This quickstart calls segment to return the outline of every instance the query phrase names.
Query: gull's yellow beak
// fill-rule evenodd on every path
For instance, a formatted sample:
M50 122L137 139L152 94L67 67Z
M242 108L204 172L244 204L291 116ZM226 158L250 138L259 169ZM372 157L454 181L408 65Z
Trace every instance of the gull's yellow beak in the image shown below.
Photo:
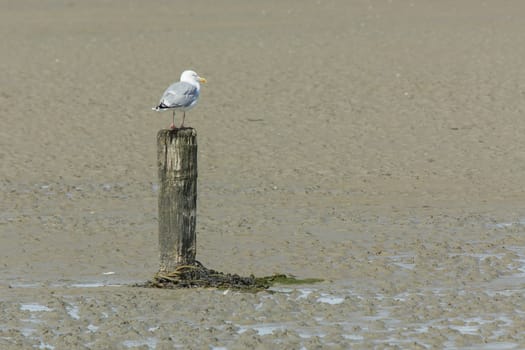
M199 82L202 83L206 83L207 81L205 78L199 77Z

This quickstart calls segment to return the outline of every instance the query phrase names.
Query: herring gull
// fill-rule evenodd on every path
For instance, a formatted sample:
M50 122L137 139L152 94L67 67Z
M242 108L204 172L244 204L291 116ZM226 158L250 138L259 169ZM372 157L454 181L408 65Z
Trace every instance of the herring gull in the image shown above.
M184 128L185 112L195 106L198 100L200 92L200 83L206 83L206 79L202 78L195 72L191 70L186 70L181 74L180 81L169 86L163 94L158 105L152 109L156 111L172 110L172 124L170 125L170 129L176 129L174 122L175 111L179 110L183 112L182 122L181 123L180 128Z

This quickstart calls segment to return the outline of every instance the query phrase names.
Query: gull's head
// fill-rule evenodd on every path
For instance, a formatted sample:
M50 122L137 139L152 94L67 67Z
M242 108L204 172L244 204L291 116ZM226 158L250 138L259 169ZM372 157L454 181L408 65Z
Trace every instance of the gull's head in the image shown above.
M199 86L199 83L206 83L206 79L201 77L195 72L191 70L186 70L181 74L180 81L189 83L195 85Z

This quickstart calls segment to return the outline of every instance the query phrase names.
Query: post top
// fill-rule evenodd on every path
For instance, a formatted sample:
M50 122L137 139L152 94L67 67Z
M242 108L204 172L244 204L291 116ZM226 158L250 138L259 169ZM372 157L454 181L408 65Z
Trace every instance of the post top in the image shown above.
M185 127L181 129L180 128L174 129L160 129L157 136L159 137L166 136L170 135L170 138L187 137L192 137L196 136L196 130L193 128L189 127Z

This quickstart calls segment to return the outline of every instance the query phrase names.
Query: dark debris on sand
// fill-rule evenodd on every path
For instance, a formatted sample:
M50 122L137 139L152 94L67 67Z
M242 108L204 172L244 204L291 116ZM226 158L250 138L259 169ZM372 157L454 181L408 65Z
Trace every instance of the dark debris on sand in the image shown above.
M180 265L173 271L168 273L158 272L153 278L153 280L140 284L134 285L138 287L174 289L183 288L213 288L228 289L251 290L263 290L269 288L273 283L267 278L257 278L252 275L248 277L242 277L236 274L226 274L204 267L200 262L196 261L193 265Z

